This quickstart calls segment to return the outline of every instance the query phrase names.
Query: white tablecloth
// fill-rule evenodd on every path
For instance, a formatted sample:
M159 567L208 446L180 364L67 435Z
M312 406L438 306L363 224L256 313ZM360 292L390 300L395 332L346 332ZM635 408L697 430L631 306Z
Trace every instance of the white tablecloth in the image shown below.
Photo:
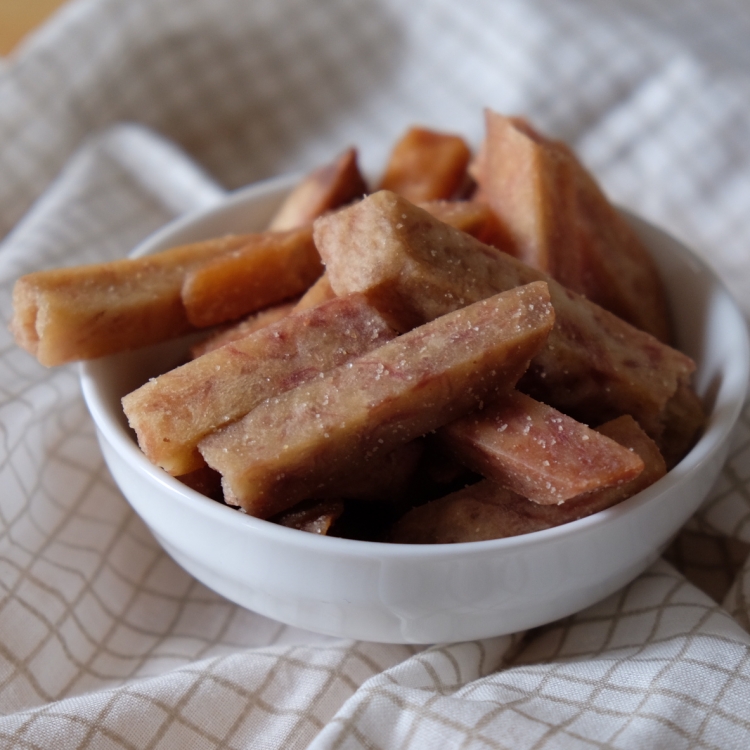
M750 748L750 413L743 416L730 460L707 504L661 560L627 588L585 612L529 633L472 643L424 648L341 641L290 628L237 607L196 582L169 559L117 491L105 468L79 390L75 365L47 371L14 345L7 329L12 282L27 271L123 256L146 235L181 212L209 205L227 190L270 175L324 163L348 144L358 145L364 166L380 165L394 140L412 122L463 133L476 145L482 133L481 107L528 115L541 130L569 141L616 200L670 230L705 256L750 312L750 6L743 0L460 0L319 0L74 0L0 67L0 488L0 743L7 748L287 748L342 749Z

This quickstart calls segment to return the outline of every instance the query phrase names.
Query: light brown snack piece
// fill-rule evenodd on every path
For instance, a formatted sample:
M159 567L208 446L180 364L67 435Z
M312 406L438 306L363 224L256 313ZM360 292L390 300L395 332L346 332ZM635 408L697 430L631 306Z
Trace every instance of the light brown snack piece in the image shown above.
M330 164L321 167L313 171L298 184L287 197L272 219L268 228L273 231L285 231L302 227L328 211L335 209L367 194L369 189L358 167L356 149L348 148Z
M561 285L550 277L448 225L395 194L383 190L350 207L315 221L314 230L315 242L326 264L329 280L337 295L360 291L399 330L406 330L477 300L534 280L546 279L556 314L556 323L547 342L520 383L518 389L588 424L598 424L625 413L631 413L651 436L658 436L663 429L665 407L682 383L687 383L695 365L688 357Z
M485 400L512 387L546 337L555 319L544 282L512 290L455 312L416 329L310 383L262 403L241 420L205 438L198 446L207 463L222 474L226 501L238 504L251 514L265 519L363 470L374 455L386 453L482 405Z
M239 322L212 332L209 336L191 347L190 352L191 358L194 359L225 344L241 339L265 327L282 319L295 310L298 301L292 301L267 308L251 315Z
M213 259L190 270L185 276L181 294L188 319L195 327L206 327L230 321L303 293L316 281L324 270L313 241L311 224L305 227L285 232L265 232L250 236L243 246Z
M483 410L467 416L440 429L439 436L465 465L487 478L537 503L544 504L559 504L579 495L634 479L643 469L643 462L637 455L618 443L555 409L517 391L513 391L493 402Z
M651 485L666 473L666 467L656 445L630 416L626 415L599 427L598 431L636 453L646 467L636 478L628 482L571 499L560 505L540 505L487 479L439 499L413 509L399 520L390 531L387 541L412 544L469 542L510 537L550 528L574 521L613 506Z
M510 232L524 262L547 273L564 285L665 342L671 341L671 327L665 290L656 267L647 250L625 219L611 204L594 179L566 144L543 137L524 120L507 117L486 109L486 138L477 177L483 196Z
M392 339L394 334L380 315L358 295L346 298L338 298L318 307L289 316L242 339L219 348L149 381L122 399L124 411L137 436L140 448L151 461L173 475L184 475L204 464L196 448L199 441L210 432L243 416L263 400L317 378L323 373Z
M467 168L471 155L468 145L460 136L438 132L414 126L396 143L385 169L379 188L392 191L414 202L454 198L464 185L467 178Z
M485 203L474 201L457 201L438 200L423 202L416 204L441 221L471 235L482 242L497 248L512 255L517 256L518 252L508 230L489 206Z
M182 305L181 290L186 272L207 260L237 248L247 241L247 235L231 235L166 250L146 257L122 259L104 263L40 271L23 276L16 282L13 292L14 315L10 326L18 344L36 356L43 365L52 366L77 360L94 358L157 343L193 330Z

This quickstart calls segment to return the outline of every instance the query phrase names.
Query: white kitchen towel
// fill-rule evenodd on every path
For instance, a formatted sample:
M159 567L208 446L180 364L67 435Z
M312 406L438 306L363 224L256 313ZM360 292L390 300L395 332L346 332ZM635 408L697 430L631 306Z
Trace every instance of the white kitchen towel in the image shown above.
M463 133L475 146L482 132L482 107L527 115L541 130L569 141L614 199L680 236L716 268L750 313L750 7L742 0L611 0L413 0L73 0L0 67L0 561L0 746L11 748L383 748L750 748L750 413L742 416L730 460L706 505L656 565L623 590L582 613L534 631L479 642L427 648L342 641L291 628L239 608L196 582L169 559L118 492L105 468L79 390L75 365L46 370L16 346L7 330L14 279L30 270L121 257L149 233L182 212L210 205L228 190L264 177L321 164L350 144L358 146L365 167L378 169L395 138L413 123Z

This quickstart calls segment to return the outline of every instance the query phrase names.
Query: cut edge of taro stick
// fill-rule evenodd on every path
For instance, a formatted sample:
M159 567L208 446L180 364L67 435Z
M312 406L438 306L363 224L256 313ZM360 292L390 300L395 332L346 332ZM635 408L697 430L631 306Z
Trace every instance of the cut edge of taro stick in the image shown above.
M515 390L493 402L480 412L476 412L441 428L438 434L467 467L530 500L542 504L559 504L577 496L634 479L644 469L643 462L638 455L611 439L551 407Z
M254 235L242 246L191 269L185 276L181 294L187 317L191 324L200 328L227 322L302 294L317 280L324 270L312 237L312 225L285 232L265 232Z
M77 360L90 359L161 342L194 330L185 314L180 295L183 280L187 270L212 258L239 247L247 241L248 235L229 235L222 237L168 249L148 256L120 259L108 262L40 271L25 275L16 282L13 292L14 315L10 326L18 344L31 353L45 366L54 366Z
M203 439L198 447L207 463L222 473L225 498L251 514L265 519L307 497L315 496L359 470L365 471L371 457L386 453L483 405L484 401L512 387L548 334L554 319L545 282L537 282L487 299L421 326L303 386L263 402L241 420Z
M332 287L337 294L362 292L398 330L405 330L477 300L540 278L548 282L557 320L547 344L534 359L518 389L586 423L596 424L630 412L653 438L662 431L665 406L682 382L687 384L696 364L687 356L564 287L544 273L448 225L394 193L381 191L350 207L314 222L315 242L325 262Z
M656 445L628 414L600 426L597 430L639 455L646 467L636 478L617 486L603 489L574 498L560 505L540 505L487 479L413 509L395 523L386 540L395 543L422 544L472 542L511 537L556 527L585 517L613 506L645 489L666 474L666 465Z
M358 167L356 149L350 146L331 163L318 168L302 179L286 198L269 223L268 229L274 231L285 231L301 227L323 214L364 196L369 192L368 186Z
M650 254L628 222L610 202L595 179L565 143L544 137L523 119L505 117L487 108L485 112L486 134L479 178L483 197L506 226L524 262L547 273L564 285L668 344L672 338L672 327L665 290L659 272Z
M318 377L323 373L393 338L395 334L379 314L359 294L343 298L337 298L315 308L288 316L244 338L221 347L149 381L122 399L123 409L137 437L140 448L151 461L173 475L184 475L205 463L197 450L198 442L210 432L243 416L263 400Z
M465 187L468 176L467 169L471 156L471 151L463 138L459 135L444 133L413 126L395 144L385 168L379 188L393 191L414 202L455 198Z

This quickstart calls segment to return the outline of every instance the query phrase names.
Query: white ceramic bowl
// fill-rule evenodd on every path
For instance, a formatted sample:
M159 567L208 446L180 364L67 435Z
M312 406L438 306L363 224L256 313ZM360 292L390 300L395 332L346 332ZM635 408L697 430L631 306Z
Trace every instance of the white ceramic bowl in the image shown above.
M139 450L121 410L120 397L174 364L186 345L182 341L84 363L80 368L84 397L95 422L103 454L120 489L170 555L204 584L243 606L286 623L329 634L372 641L422 643L468 640L519 631L558 619L598 601L630 581L654 561L681 525L695 512L713 484L727 455L729 438L743 402L748 381L748 339L744 319L728 293L712 271L681 244L642 220L631 218L656 259L668 287L681 348L698 361L696 386L710 413L706 431L690 454L661 481L616 507L564 526L514 538L465 544L421 546L391 545L317 536L249 517L197 494L150 463ZM173 222L141 245L136 255L225 233L260 230L293 181L288 178L264 182L235 193L217 208Z

